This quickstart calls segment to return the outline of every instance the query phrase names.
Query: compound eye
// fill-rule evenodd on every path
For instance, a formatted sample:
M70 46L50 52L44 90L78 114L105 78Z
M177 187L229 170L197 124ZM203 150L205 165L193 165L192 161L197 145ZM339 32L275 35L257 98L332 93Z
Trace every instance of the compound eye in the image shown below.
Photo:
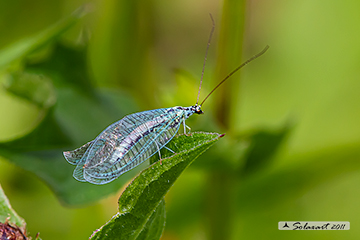
M195 113L199 114L203 114L203 112L200 108L196 108L195 111Z

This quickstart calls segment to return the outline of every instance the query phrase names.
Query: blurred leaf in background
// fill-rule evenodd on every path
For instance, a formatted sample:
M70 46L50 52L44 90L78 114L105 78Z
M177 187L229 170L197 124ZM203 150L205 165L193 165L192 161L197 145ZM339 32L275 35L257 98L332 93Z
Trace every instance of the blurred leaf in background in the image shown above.
M28 234L26 230L26 224L24 220L19 216L11 206L9 201L6 196L0 184L0 230L1 238L6 239L17 239L21 240L32 239ZM35 240L41 240L37 233Z
M88 203L103 197L107 194L118 190L124 183L124 179L116 186L112 184L102 188L88 184L82 184L73 180L69 174L70 166L64 163L61 148L80 145L89 130L105 125L119 114L128 111L121 109L121 106L132 107L132 103L124 105L125 100L120 98L124 95L119 94L117 101L123 104L118 104L108 99L110 94L96 93L91 86L91 80L87 76L85 51L76 50L59 44L55 42L60 33L73 24L74 19L67 24L56 24L56 25L32 38L39 41L33 41L34 45L41 46L39 42L47 43L52 39L55 43L52 52L44 61L33 64L25 64L23 73L13 73L5 84L8 92L33 104L39 108L44 116L38 126L32 132L21 138L1 144L1 155L27 170L35 173L47 183L58 196L63 203L71 205ZM82 120L76 122L79 112L88 110L89 115L85 124ZM40 79L43 74L52 80L52 82L46 81ZM28 45L26 49L33 49L33 45ZM21 57L26 56L26 53L17 54ZM39 36L48 36L45 39ZM45 34L49 31L53 34ZM96 117L96 113L102 117ZM109 113L115 113L113 117ZM81 15L83 13L73 13Z
M2 115L0 127L1 146L0 181L16 209L27 221L30 232L40 231L43 239L84 239L110 219L117 211L117 199L122 187L136 172L131 172L111 184L99 187L77 182L71 177L72 169L62 157L61 151L78 147L92 139L108 125L133 112L157 108L194 104L207 40L211 24L207 13L212 12L216 21L216 34L207 63L201 99L224 77L234 68L267 45L271 47L268 53L242 70L216 92L203 107L205 115L189 119L187 124L194 130L226 132L226 136L202 156L182 174L166 196L166 227L162 239L304 239L357 239L360 235L359 229L353 228L349 231L279 232L276 222L287 220L350 221L353 227L359 223L358 191L360 135L359 80L359 1L330 2L325 0L309 1L180 1L163 2L151 1L91 1L92 13L85 16L70 13L84 2L64 0L51 2L41 0L16 2L4 0L0 3L1 67L0 111ZM69 205L94 204L82 209L63 208L44 185L27 172L33 172L51 188L61 202ZM99 201L101 197L118 191L115 195ZM186 69L176 71L176 81L171 69ZM9 161L27 171L14 167Z
M26 225L24 220L13 210L8 200L0 185L0 212L0 222L5 222L7 218L9 222L25 229Z

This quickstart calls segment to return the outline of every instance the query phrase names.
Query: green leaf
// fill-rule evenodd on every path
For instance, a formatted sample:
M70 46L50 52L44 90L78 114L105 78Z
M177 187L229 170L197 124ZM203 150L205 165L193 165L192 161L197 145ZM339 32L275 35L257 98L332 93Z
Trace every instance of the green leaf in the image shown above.
M74 12L73 14L43 31L31 37L26 38L14 43L6 48L0 51L0 70L5 68L15 61L20 60L25 57L37 50L46 45L50 42L54 40L76 23L86 12L85 6Z
M7 198L0 184L0 222L4 223L6 220L7 218L10 223L11 223L25 229L26 225L25 221L13 210L8 199Z
M120 179L101 187L86 183L77 182L72 176L73 166L67 163L62 154L63 151L74 149L93 139L108 125L120 119L125 115L138 110L132 97L128 94L119 90L92 89L86 67L86 52L84 48L79 49L62 45L56 44L53 52L47 59L35 64L28 65L23 74L30 77L18 79L8 86L8 90L20 97L42 108L37 126L28 134L10 141L0 143L0 155L22 168L35 174L51 188L62 203L66 205L82 205L96 201L116 191L135 175L136 171L129 172ZM33 91L28 91L23 85L39 87L46 91L39 91L44 94L39 99ZM47 88L42 86L43 82L36 78L43 75L51 81L51 86ZM51 105L48 97L52 98L52 87L54 87L57 104ZM82 79L77 79L78 75L82 75Z
M27 235L26 230L26 224L25 222L12 208L9 201L6 196L0 184L0 238L3 239L15 239L12 237L16 237L16 239L32 239L31 237L25 236ZM38 233L35 238L35 240L41 240Z
M192 133L190 136L180 135L174 138L167 146L177 153L167 158L162 159L161 162L156 162L139 174L125 190L119 199L119 213L112 218L109 222L92 235L92 240L107 239L143 239L143 231L154 232L159 231L159 224L154 224L155 230L148 229L149 224L149 220L154 212L154 210L159 211L158 206L163 200L164 196L180 175L196 158L218 140L222 135L214 133ZM156 214L161 216L161 212ZM159 219L156 221L162 223Z
M166 212L165 209L165 202L164 198L163 198L150 217L147 221L139 236L136 238L139 240L153 240L160 239L165 227Z
M26 65L26 69L30 71L42 74L45 74L53 80L53 83L56 89L59 89L64 87L73 88L81 94L86 94L94 98L94 90L92 84L92 80L89 75L88 64L88 58L87 46L71 46L56 42L53 47L51 56L48 58L38 62L29 64Z
M0 143L0 155L22 168L35 174L47 184L54 192L62 203L66 205L81 205L91 203L119 190L124 184L137 173L133 171L127 173L120 179L101 187L88 183L82 183L75 180L72 175L74 169L73 166L67 163L62 154L63 151L73 149L80 146L84 143L95 138L100 131L115 120L119 120L124 114L132 111L127 108L132 108L133 104L130 99L117 92L108 92L98 93L104 103L95 102L85 97L70 92L66 92L59 96L59 101L56 108L50 112L37 128L27 135L21 138L8 142ZM87 109L92 109L92 111L87 111ZM129 104L120 104L125 102Z
M241 212L261 211L273 208L280 204L285 204L290 201L299 197L309 190L318 185L347 173L360 170L360 143L342 146L333 147L329 149L311 153L305 154L294 159L282 160L285 162L296 162L297 164L287 166L264 173L259 176L244 181L237 191L237 205ZM266 204L263 203L266 198Z
M55 90L54 89L50 79L43 75L29 73L27 72L16 72L12 73L4 84L4 88L9 92L30 102L42 109L47 109L51 107L55 104L56 100Z
M260 130L254 134L250 136L250 144L244 156L245 160L245 164L243 168L244 174L252 173L257 170L263 168L268 165L280 146L284 141L288 135L291 128L289 125L285 125L282 129L275 131L264 130Z

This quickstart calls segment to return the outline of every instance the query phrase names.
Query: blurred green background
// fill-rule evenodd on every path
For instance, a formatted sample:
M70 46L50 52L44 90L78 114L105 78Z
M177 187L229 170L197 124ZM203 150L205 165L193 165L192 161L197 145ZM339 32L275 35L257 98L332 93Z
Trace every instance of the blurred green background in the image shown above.
M360 175L360 80L360 44L360 2L355 0L335 1L316 0L310 1L125 1L114 0L96 1L44 1L2 0L0 4L0 50L19 40L33 36L66 17L83 4L91 11L59 38L62 43L82 52L85 71L92 84L70 93L62 84L54 83L58 95L72 97L70 102L58 100L53 107L57 109L75 109L67 116L55 115L72 137L72 147L77 147L92 139L109 124L132 112L178 105L187 106L195 103L207 39L211 28L209 13L213 14L216 24L215 36L212 41L205 72L201 100L211 88L241 62L258 52L267 44L271 47L264 56L247 66L230 80L203 105L205 115L189 119L187 123L194 131L221 131L228 135L205 154L181 176L166 197L167 223L162 239L354 239L360 237L360 208L358 204ZM15 210L26 220L28 229L33 237L38 231L43 239L87 239L95 229L108 221L117 211L117 200L122 189L95 203L70 208L62 205L50 189L34 175L11 163L11 159L0 157L0 182ZM43 121L48 109L18 97L0 87L0 140L4 142L21 137L30 132ZM263 165L251 168L241 153L259 138L267 146L277 140L264 140L262 132L275 133L270 136L280 136L283 130L285 137ZM277 221L351 221L351 231L317 231L297 232L277 230ZM28 57L27 64L34 66L51 55L55 48L53 43ZM102 105L83 103L84 96L93 94L91 88L102 93ZM16 62L0 72L2 85L6 84L9 72L23 68L23 62ZM244 166L238 175L227 172L233 165ZM119 105L99 110L108 100ZM72 121L78 122L83 134L78 136ZM67 65L62 70L75 78L75 73ZM54 62L60 69L64 61ZM71 167L68 172L62 173L71 177ZM264 145L259 152L266 151ZM74 68L80 68L74 61ZM68 165L64 159L61 164Z

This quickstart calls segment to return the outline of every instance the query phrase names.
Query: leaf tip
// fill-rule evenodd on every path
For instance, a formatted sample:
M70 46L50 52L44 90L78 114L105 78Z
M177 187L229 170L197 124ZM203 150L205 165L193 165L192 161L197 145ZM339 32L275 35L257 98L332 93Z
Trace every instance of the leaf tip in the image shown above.
M219 135L219 138L221 138L225 136L225 132L224 134Z

